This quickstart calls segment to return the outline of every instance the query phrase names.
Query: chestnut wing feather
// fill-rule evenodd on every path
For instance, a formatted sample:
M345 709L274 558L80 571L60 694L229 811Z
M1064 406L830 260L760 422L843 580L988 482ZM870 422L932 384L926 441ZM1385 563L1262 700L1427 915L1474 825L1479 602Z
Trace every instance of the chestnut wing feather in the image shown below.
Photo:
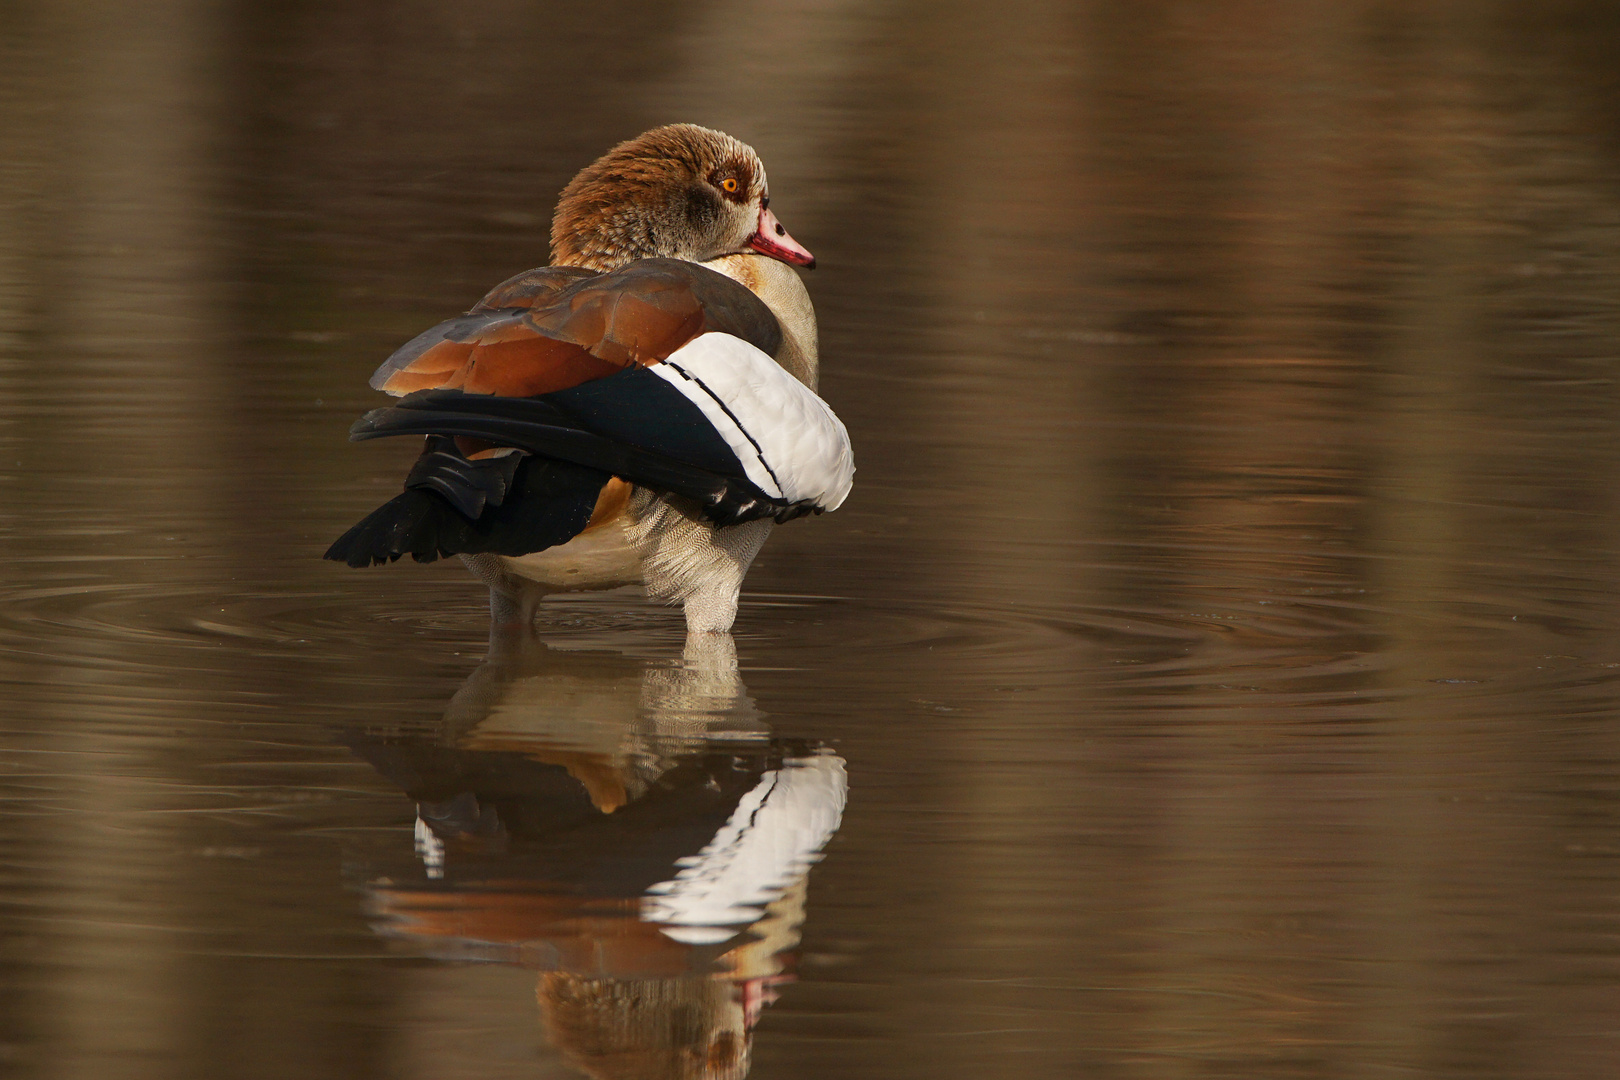
M526 312L519 309L472 313L444 322L407 343L384 363L371 378L372 387L398 396L425 389L462 389L472 393L530 396L562 389L621 371L625 365L596 357L577 344L543 335L526 322Z
M371 386L399 396L422 389L454 389L507 396L532 396L570 388L630 367L656 364L703 332L732 334L773 356L781 349L781 330L768 308L745 287L709 269L678 260L650 258L609 274L593 275L563 266L527 271L496 288L468 314L446 321L416 337L391 356L372 377Z
M513 276L492 289L471 309L471 313L517 308L530 308L553 299L567 287L583 280L600 276L598 272L577 267L561 266L546 266L525 271Z
M705 267L676 259L644 259L590 281L570 287L551 304L530 312L530 323L548 335L579 343L596 355L646 366L662 360L703 332L722 332L743 339L773 358L781 349L782 337L777 320L765 303L738 282Z

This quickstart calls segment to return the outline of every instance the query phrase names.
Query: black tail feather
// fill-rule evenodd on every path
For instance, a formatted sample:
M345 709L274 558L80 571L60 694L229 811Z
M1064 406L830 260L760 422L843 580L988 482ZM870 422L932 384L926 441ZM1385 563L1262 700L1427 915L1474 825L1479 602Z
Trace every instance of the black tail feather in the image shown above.
M404 488L431 490L443 497L465 517L475 519L481 517L486 507L501 505L512 488L523 454L515 449L506 449L497 456L472 460L463 455L451 437L430 436L422 454L407 477Z
M326 552L324 558L357 567L390 562L408 554L417 562L430 562L450 555L484 553L522 555L567 542L584 529L610 473L562 461L529 457L518 464L509 492L499 505L486 505L477 519L467 517L435 490L409 487L346 532ZM436 452L431 445L424 455Z

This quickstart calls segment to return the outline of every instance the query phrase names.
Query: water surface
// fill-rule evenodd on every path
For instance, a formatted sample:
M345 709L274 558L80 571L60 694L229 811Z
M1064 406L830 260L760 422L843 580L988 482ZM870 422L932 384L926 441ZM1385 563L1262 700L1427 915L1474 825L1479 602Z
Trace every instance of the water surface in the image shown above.
M1620 1070L1620 619L1620 139L1620 22L1604 4L793 4L423 5L39 2L0 13L0 866L0 1069L20 1077L504 1077L750 1075L762 1077L1610 1077ZM330 539L396 488L412 448L344 441L374 365L398 343L545 256L546 221L561 183L612 142L676 118L726 128L762 151L780 218L815 253L826 396L852 429L861 473L843 510L778 530L748 581L730 660L684 654L679 615L620 592L548 604L533 641L490 643L478 586L457 565L352 571L317 558ZM800 793L769 894L650 926L641 903L769 792Z

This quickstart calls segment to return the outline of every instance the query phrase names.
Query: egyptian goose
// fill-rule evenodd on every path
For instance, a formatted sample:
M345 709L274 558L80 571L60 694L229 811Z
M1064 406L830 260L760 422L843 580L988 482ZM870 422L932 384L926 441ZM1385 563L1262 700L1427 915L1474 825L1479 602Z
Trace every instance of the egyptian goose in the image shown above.
M837 508L850 491L854 467L846 428L816 393L818 354L814 310L793 266L814 267L812 254L794 240L771 212L765 170L751 147L718 131L682 124L659 128L619 145L580 172L563 190L552 226L553 263L500 283L465 315L444 322L406 343L377 370L370 385L404 400L367 414L351 429L351 440L410 434L429 437L401 492L334 543L325 557L359 567L410 556L421 562L458 554L492 589L492 615L499 621L527 621L545 593L644 581L654 598L683 603L690 632L725 632L734 622L741 582L773 523Z

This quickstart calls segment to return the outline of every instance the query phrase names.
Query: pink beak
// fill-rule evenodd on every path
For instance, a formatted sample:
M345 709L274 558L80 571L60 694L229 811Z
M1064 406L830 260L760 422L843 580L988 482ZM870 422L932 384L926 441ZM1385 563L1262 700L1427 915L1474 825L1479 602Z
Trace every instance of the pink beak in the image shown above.
M791 264L814 270L816 262L815 257L805 248L790 236L771 211L762 205L758 230L748 241L748 246L769 257Z

